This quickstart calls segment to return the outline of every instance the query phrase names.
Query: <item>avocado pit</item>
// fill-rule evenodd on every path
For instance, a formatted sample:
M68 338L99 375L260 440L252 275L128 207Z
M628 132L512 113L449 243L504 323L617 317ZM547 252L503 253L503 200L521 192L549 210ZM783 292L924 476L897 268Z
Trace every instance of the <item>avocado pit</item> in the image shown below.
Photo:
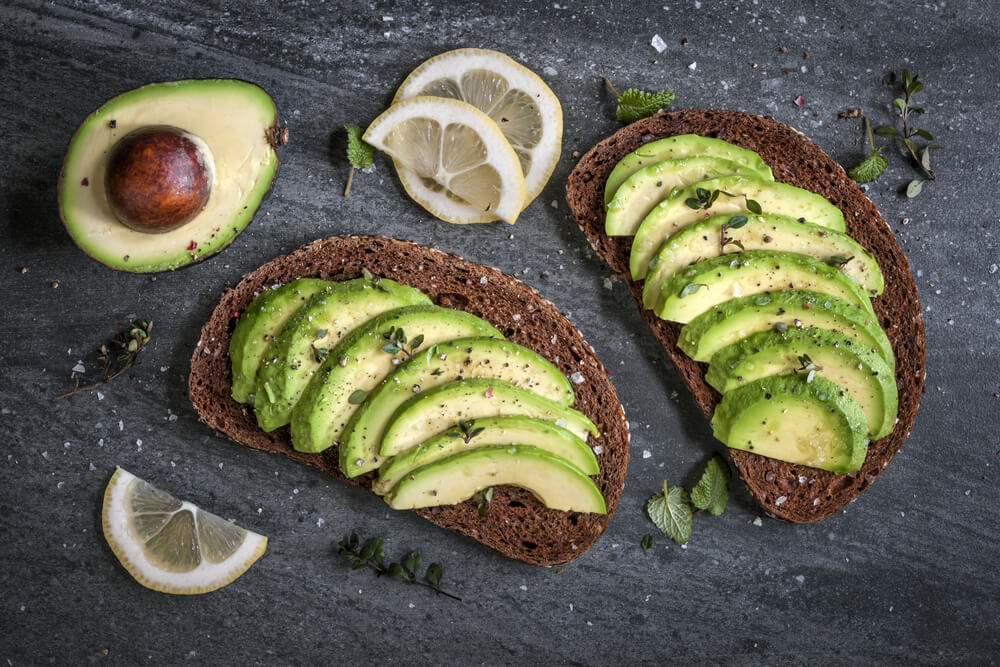
M105 187L110 210L120 222L133 230L145 233L165 233L178 228L191 221L205 208L211 194L215 171L213 157L206 143L199 138L177 127L166 125L157 125L140 128L122 137L112 148L108 157Z

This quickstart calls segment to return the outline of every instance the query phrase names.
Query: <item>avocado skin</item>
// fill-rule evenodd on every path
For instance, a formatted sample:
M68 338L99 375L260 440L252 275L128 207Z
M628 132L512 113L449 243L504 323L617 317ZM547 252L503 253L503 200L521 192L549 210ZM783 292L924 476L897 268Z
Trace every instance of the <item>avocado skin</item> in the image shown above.
M381 369L382 362L396 358L395 354L385 350L391 329L405 329L410 346L417 336L424 336L422 344L431 345L443 340L474 336L495 336L502 339L502 334L486 321L468 312L436 306L406 306L387 311L353 331L340 341L313 376L292 412L291 423L292 445L298 451L312 453L321 452L335 444L356 408L349 398L356 390L370 391L392 368ZM371 377L373 368L378 368L381 374L378 378ZM339 359L349 359L345 366L340 366ZM435 325L440 331L433 332Z
M715 216L681 229L666 240L650 262L643 290L643 305L649 309L656 305L664 281L675 273L681 271L693 261L715 257L736 250L771 250L804 254L825 262L838 255L849 260L840 270L855 279L872 295L881 294L884 289L884 279L876 261L869 251L845 233L839 232L785 215L765 213L746 215L743 226L729 230L728 225L735 216L728 214ZM722 246L723 231L727 239L739 240L741 247L732 243Z
M786 274L793 270L818 281L815 290L820 291L825 287L836 296L842 295L863 308L874 316L874 311L869 297L855 280L833 267L802 254L764 250L752 250L720 256L691 265L665 282L655 311L660 318L670 320L674 309L684 305L708 302L707 306L694 315L691 319L720 302L711 302L720 287L728 287L728 295L735 296L726 280L731 277L737 279L753 270L762 269ZM686 296L680 296L686 287L695 283L708 285ZM795 282L783 280L792 288ZM714 279L718 284L712 285Z
M809 382L805 375L795 374L783 376L769 376L752 382L726 394L716 408L711 421L715 437L729 447L750 451L737 441L741 435L733 433L733 426L746 410L760 410L759 417L767 419L772 417L769 407L775 397L790 398L809 404L816 405L816 409L828 411L841 421L841 446L840 457L823 468L838 474L853 472L861 468L867 455L867 420L860 406L835 384L819 377Z
M822 320L825 328L856 333L860 342L875 347L891 367L895 367L895 359L890 341L873 315L860 307L833 296L809 290L776 290L732 299L716 306L693 319L681 329L678 339L679 348L696 361L707 362L712 358L708 350L717 349L712 338L727 326L738 326L749 334L772 328L775 322L783 322L790 327L795 326L794 320L799 319L806 326L820 326L814 322ZM750 320L743 325L742 319Z
M785 361L789 372L796 373L799 355L835 357L842 373L859 377L870 386L874 384L881 399L881 405L873 405L865 409L865 402L860 396L852 396L866 413L873 438L878 439L889 434L895 422L898 403L898 394L893 371L877 352L841 334L828 330L809 328L791 328L784 332L774 330L759 332L720 350L714 355L705 376L706 382L725 395L744 383L736 376L747 363L760 364L791 355L796 361ZM828 379L834 368L825 360L815 377ZM870 418L878 414L882 419L877 424Z
M341 320L340 327L354 313L369 314L363 319L359 318L354 327L363 326L367 321L389 310L412 305L431 305L430 299L416 289L382 278L377 281L361 278L332 284L328 289L316 294L290 317L272 341L258 374L254 405L258 424L267 432L289 423L291 413L308 383L308 374L316 371L320 365L312 357L311 341L315 339L315 332L321 329L338 330L337 319ZM306 350L301 349L304 342L310 345ZM342 338L350 334L350 330L343 332ZM271 394L262 388L267 384Z
M647 143L623 158L615 165L606 182L604 199L605 205L611 201L622 184L638 170L662 161L697 156L717 157L733 161L757 173L762 180L774 181L772 171L757 153L719 139L693 134L685 134L668 137Z
M508 484L527 489L543 503L554 509L605 514L607 510L603 496L592 480L581 471L564 459L536 447L523 445L507 445L468 450L428 464L409 473L386 496L387 503L395 509L408 509L458 503L473 497L479 491L498 485ZM425 488L440 481L440 490Z
M471 420L464 433L457 427L425 441L416 447L394 456L380 467L378 480L374 482L372 490L383 495L392 489L408 472L461 451L488 446L497 446L521 444L537 447L568 461L588 475L597 475L600 471L595 454L585 442L566 429L541 419L521 416L507 416Z
M585 440L588 433L596 437L600 434L594 423L583 414L539 395L531 391L503 381L486 379L465 379L444 384L412 397L396 411L384 431L380 452L382 456L390 456L405 451L437 433L428 432L411 444L413 431L403 431L403 426L413 426L413 422L426 425L433 413L440 413L446 417L448 408L454 408L453 402L468 400L472 407L458 418L470 419L517 414L536 417L554 422L565 420L564 427ZM509 404L517 405L517 411L502 411ZM482 405L481 413L474 409Z
M540 394L567 407L574 401L574 393L568 380L553 364L532 350L502 339L489 337L475 337L458 339L437 344L417 352L413 358L402 363L376 387L354 413L341 436L339 446L344 455L342 472L351 475L351 461L368 458L369 454L378 452L384 430L398 408L415 395L446 383L472 377L505 380Z
M274 337L301 306L315 294L329 288L331 283L318 279L300 278L273 289L260 293L241 315L231 338L229 349L233 379L232 396L237 402L247 403L253 394L259 370Z

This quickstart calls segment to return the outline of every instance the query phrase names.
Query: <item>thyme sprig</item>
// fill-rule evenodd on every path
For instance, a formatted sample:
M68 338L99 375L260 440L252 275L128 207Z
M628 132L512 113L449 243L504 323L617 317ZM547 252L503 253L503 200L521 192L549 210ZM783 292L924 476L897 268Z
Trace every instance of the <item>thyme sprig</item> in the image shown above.
M732 198L738 198L742 197L745 201L745 206L748 211L758 215L762 214L762 208L756 200L750 199L748 195L744 193L737 194L718 189L710 191L704 188L696 187L695 192L696 196L685 199L685 204L694 210L711 208L720 195L725 195Z
M743 243L736 239L727 235L727 232L732 229L737 229L741 228L747 224L749 220L747 216L739 215L730 218L728 222L721 225L720 230L721 253L725 254L727 245L734 245L742 251L745 250Z
M394 355L401 352L405 355L407 359L412 359L416 351L423 343L424 339L424 335L419 335L410 340L407 337L403 328L392 327L387 331L382 334L383 338L389 342L383 346L383 350L388 353Z
M484 431L484 427L475 427L475 422L473 421L459 420L457 425L458 429L447 432L448 437L461 437L466 444L470 443L471 439L475 437Z
M423 579L418 578L417 574L421 567L421 557L418 551L411 552L400 562L385 563L384 538L373 538L366 541L362 547L360 537L355 532L338 543L338 555L346 561L351 561L351 570L369 569L379 576L385 575L394 580L418 585L432 590L437 594L461 602L461 598L442 590L440 586L443 574L440 564L433 562L427 567Z
M92 390L107 384L128 370L139 364L138 359L139 354L149 341L153 322L149 320L135 320L130 324L129 328L98 348L98 359L102 364L102 378L95 382L84 386L80 386L80 375L74 372L72 376L75 383L74 389L56 396L57 400L79 393Z

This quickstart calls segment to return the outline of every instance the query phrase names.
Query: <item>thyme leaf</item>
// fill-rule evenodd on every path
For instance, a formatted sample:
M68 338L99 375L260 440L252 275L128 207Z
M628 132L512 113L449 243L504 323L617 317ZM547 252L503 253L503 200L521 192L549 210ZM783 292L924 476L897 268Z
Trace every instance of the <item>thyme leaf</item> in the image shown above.
M369 569L378 576L386 576L391 579L428 588L438 594L460 602L461 598L440 589L443 572L439 563L431 563L427 568L424 575L425 581L420 580L418 575L422 562L419 552L413 551L406 555L402 562L385 563L384 538L373 538L366 541L362 547L360 538L353 532L349 537L339 542L337 553L343 560L351 562L351 570Z

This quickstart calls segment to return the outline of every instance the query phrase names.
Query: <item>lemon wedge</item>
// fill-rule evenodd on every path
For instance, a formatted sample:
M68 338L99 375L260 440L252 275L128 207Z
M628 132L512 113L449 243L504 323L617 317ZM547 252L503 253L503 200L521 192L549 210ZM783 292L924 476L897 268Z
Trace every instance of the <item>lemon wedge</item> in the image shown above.
M500 52L484 49L464 48L443 53L424 62L406 78L397 91L393 103L418 96L432 96L462 100L473 105L488 115L499 127L518 156L525 179L527 193L524 206L533 201L546 185L560 157L563 127L561 106L556 96L538 75ZM442 198L434 183L397 160L396 168L405 189L416 200L434 200L444 219L458 223L489 222L499 217L446 197Z
M512 224L523 209L526 195L525 182L518 157L495 122L474 106L458 100L438 97L418 96L394 104L373 121L364 134L364 140L388 154L397 162L410 169L426 183L425 192L408 191L414 199L435 216L450 222L457 221L448 217L444 202L451 201L462 204L484 216L493 216Z
M117 468L107 487L104 498L102 517L104 535L114 553L126 570L143 586L161 592L176 594L194 594L210 592L229 584L245 572L266 550L267 538L239 527L186 501L180 501L121 468Z

